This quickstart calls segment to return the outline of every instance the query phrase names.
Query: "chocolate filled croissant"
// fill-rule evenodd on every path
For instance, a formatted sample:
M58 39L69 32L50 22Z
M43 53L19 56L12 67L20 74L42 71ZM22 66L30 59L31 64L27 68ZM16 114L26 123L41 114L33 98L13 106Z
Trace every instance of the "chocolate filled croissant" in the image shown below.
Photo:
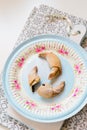
M39 95L45 98L51 98L59 94L63 91L65 86L65 82L64 81L62 82L56 87L52 87L51 85L47 84L43 84L39 87L37 91Z
M40 54L39 52L39 57L45 58L47 61L51 69L51 71L49 75L48 79L50 79L50 80L58 76L62 73L62 69L61 62L57 55L52 52L41 52Z
M40 78L37 73L38 71L38 69L36 65L31 71L28 77L29 84L32 90L32 92L34 92L34 88L36 84L40 82Z

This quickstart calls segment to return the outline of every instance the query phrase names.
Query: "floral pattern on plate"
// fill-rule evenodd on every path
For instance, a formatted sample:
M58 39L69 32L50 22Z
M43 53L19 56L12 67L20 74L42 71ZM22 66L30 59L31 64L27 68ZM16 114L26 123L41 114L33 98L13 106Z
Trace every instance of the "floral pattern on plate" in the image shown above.
M48 111L52 111L52 112L49 116L56 112L60 113L60 114L64 111L66 111L72 108L75 101L78 101L81 96L83 95L84 91L82 86L80 84L79 89L77 86L79 85L77 81L79 80L83 80L82 84L83 83L85 86L86 82L80 74L80 73L86 77L86 72L85 74L86 69L82 60L74 50L66 45L65 45L62 43L51 41L42 41L44 42L39 42L31 45L26 48L22 49L24 50L20 52L20 53L14 60L11 66L10 72L11 78L9 75L10 86L11 92L12 92L14 97L17 101L17 103L21 104L23 108L24 105L26 110L32 111L35 108L40 114L40 112L44 113L44 111L47 111L45 115L45 117ZM39 55L37 54L43 51L51 51L55 52L58 55L62 57L67 60L72 67L74 74L75 78L76 76L76 81L75 85L72 90L73 92L63 101L61 101L61 105L59 102L54 105L53 103L49 105L40 103L40 102L34 100L34 102L29 96L28 98L26 94L23 95L22 92L23 87L21 82L19 78L19 74L23 68L27 61L28 60L29 60L35 55ZM78 58L77 64L76 62L76 58ZM66 109L67 104L69 109ZM73 61L72 63L72 59L73 57ZM13 84L14 82L14 86L13 88ZM13 69L14 67L14 71ZM15 78L16 76L16 80ZM17 94L18 92L18 96Z

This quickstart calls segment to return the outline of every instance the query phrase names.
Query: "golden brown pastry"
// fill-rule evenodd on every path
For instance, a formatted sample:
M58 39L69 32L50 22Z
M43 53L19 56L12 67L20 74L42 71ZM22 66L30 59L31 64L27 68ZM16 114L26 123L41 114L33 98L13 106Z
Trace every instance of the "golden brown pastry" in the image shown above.
M47 84L43 84L39 87L37 91L39 95L45 98L51 98L59 94L63 91L65 86L65 82L63 82L65 81L61 82L58 86L53 88L51 85Z
M45 58L48 62L51 69L51 71L49 75L48 79L50 79L50 80L60 75L62 71L61 61L60 60L57 55L56 55L52 52L41 52L40 54L39 52L39 57Z
M36 65L31 71L28 77L29 81L29 84L32 90L32 92L34 92L34 88L36 84L40 82L40 78L37 73L38 71L38 69Z

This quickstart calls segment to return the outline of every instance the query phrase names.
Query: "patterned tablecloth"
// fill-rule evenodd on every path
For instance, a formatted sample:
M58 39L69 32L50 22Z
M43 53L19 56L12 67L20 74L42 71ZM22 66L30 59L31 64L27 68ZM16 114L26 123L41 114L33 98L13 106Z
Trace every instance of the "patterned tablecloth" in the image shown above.
M68 35L67 31L69 22L66 21L65 18L66 17L71 21L72 25L72 27L77 24L82 24L86 26L87 29L87 21L68 14L57 10L53 8L43 5L42 5L38 8L34 8L27 20L21 34L20 35L15 45L15 47L16 47L24 41L28 39L37 35L44 34L57 34L61 35L65 37L68 37ZM0 124L1 124L9 128L11 129L9 130L33 130L33 128L27 126L15 119L14 119L8 115L7 111L7 107L8 103L5 97L3 88L1 78L0 79ZM80 112L71 118L65 121L63 126L62 129L63 130L87 130L87 104ZM82 47L86 49L84 50L87 50L87 39L86 36L82 43ZM64 18L60 17L63 16L64 16Z

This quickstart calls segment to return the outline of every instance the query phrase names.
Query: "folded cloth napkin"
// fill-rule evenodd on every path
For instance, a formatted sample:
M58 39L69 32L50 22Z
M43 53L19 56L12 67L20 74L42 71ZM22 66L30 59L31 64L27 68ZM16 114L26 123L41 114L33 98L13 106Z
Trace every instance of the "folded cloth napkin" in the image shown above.
M7 110L9 115L14 118L25 124L27 124L27 126L30 126L36 130L60 130L63 123L63 121L54 123L41 123L30 120L24 117L18 113L9 105L8 104L8 109Z

